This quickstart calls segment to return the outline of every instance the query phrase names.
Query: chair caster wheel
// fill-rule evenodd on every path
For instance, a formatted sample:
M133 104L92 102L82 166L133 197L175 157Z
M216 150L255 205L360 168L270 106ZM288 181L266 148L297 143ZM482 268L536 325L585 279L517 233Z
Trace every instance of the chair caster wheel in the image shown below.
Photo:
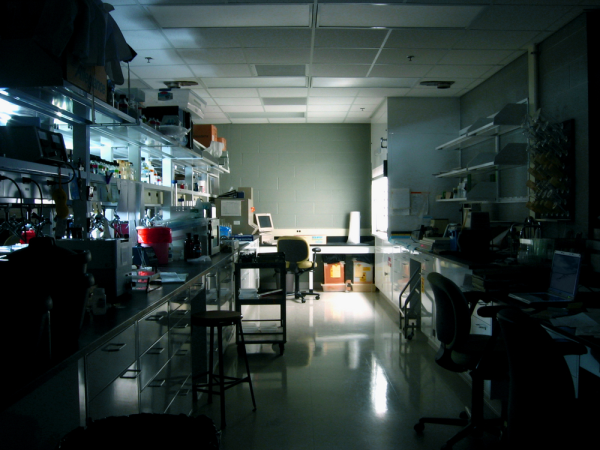
M320 295L318 295L314 298L317 300L321 299L320 298Z
M418 423L414 425L414 430L419 434L423 433L424 429L424 424L420 423Z

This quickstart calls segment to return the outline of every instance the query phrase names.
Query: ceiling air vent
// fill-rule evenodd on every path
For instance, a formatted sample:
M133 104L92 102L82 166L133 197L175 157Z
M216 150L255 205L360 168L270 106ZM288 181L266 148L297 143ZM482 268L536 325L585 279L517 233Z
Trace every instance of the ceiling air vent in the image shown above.
M425 86L432 87L436 87L439 89L447 89L451 87L451 85L455 83L454 81L425 81L420 83L420 85Z

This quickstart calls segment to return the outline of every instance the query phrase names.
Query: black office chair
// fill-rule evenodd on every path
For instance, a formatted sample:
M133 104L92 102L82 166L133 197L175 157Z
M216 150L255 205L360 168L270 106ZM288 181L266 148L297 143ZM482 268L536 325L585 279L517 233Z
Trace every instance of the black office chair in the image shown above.
M587 444L589 436L585 436L589 428L581 414L588 415L597 410L597 404L590 408L583 408L575 397L573 379L563 355L587 353L585 346L571 341L563 342L554 340L537 320L531 318L519 309L502 309L496 316L501 329L508 357L509 371L509 396L507 412L507 429L502 441L507 448L579 448L576 443ZM595 420L594 429L599 424Z
M436 332L441 344L435 358L438 365L453 372L469 372L472 379L472 397L471 414L463 412L459 418L437 418L423 417L413 428L419 433L423 432L425 423L463 426L464 428L447 441L442 448L449 449L456 443L470 434L486 430L498 432L503 422L502 418L484 419L484 380L505 379L507 370L506 355L496 339L491 336L470 334L471 316L482 293L463 293L455 283L438 273L430 273L427 278L433 290L436 309Z
M317 301L320 297L319 293L313 292L312 286L308 291L300 291L300 275L305 272L314 270L317 265L316 260L316 253L320 252L321 248L313 248L313 259L309 261L310 251L310 247L307 241L303 238L299 236L282 236L277 239L277 251L285 253L286 267L286 272L295 274L294 291L294 295L296 299L300 298L304 304L306 295L314 295Z

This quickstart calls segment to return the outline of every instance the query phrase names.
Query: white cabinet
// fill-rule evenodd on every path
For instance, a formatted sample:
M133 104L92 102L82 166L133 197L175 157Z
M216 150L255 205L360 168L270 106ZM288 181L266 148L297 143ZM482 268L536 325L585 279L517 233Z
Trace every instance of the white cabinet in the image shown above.
M375 241L375 285L388 300L393 302L392 279L393 245L386 240L376 236Z

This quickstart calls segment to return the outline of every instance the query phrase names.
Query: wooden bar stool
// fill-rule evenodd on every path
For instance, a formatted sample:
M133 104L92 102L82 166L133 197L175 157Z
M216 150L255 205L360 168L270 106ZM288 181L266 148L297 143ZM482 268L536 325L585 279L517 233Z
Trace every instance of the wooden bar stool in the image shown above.
M198 378L208 374L208 383L193 383L194 400L197 399L196 392L204 392L208 393L208 403L212 403L212 394L220 395L221 417L221 428L225 428L226 424L225 413L225 391L230 388L238 384L245 382L249 383L250 391L254 408L256 411L256 406L249 366L242 329L242 313L234 311L209 311L201 313L196 313L192 315L192 325L206 327L210 327L209 360L208 371L199 375ZM242 378L227 376L224 373L223 348L222 330L224 326L236 325L242 345L237 348L240 350L245 361L247 376ZM219 369L218 374L213 374L214 356L214 329L217 328L218 336L217 349L218 347ZM214 389L218 386L218 390Z

